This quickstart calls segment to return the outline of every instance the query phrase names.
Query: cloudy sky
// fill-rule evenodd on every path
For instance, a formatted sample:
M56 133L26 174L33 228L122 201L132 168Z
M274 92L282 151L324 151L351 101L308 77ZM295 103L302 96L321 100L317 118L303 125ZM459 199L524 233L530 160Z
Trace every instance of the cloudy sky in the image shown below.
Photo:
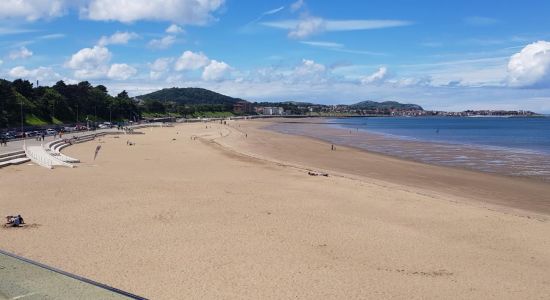
M166 87L202 87L254 101L309 101L328 104L348 104L364 100L395 100L420 104L429 109L453 110L476 109L527 109L550 114L550 0L501 1L379 0L360 1L350 0L331 1L293 0L286 1L224 0L0 0L0 78L12 79L23 78L49 85L61 80L71 83L86 80L94 84L105 84L113 94L125 89L134 96Z

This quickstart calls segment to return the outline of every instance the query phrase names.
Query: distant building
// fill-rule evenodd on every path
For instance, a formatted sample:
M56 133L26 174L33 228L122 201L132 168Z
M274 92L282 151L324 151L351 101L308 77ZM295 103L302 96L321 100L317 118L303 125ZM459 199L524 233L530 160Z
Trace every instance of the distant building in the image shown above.
M233 105L233 111L236 113L242 114L246 114L254 112L254 108L252 104L252 103L245 101L239 101Z
M271 107L263 107L262 114L267 115L273 115L273 108Z
M262 114L265 115L283 115L284 113L284 109L281 107L263 107L262 110Z

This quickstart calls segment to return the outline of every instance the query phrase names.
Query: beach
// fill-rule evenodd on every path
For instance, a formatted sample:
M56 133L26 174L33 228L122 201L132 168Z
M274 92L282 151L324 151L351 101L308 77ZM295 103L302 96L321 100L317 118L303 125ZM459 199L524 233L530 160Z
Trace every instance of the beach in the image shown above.
M333 152L330 143L306 137L287 135L263 129L277 120L229 121L227 126L217 123L180 124L174 127L140 129L144 134L112 136L66 148L63 153L82 160L76 169L60 168L49 170L33 165L11 166L0 170L0 214L21 213L28 224L26 228L0 230L0 249L152 299L210 298L281 299L363 299L367 298L418 299L541 299L550 296L550 186L541 181L487 174L456 168L429 165L340 146ZM308 172L328 173L328 177L310 176ZM98 144L102 146L95 162L94 151Z

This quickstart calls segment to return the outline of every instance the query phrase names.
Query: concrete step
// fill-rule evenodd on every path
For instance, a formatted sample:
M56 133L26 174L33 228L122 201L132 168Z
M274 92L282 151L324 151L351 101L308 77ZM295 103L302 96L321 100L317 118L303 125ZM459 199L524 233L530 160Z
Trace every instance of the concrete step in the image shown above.
M7 161L0 162L0 168L1 168L13 165L17 165L25 163L30 161L30 159L26 157L22 158L18 158Z
M4 153L0 153L0 158L2 158L6 157L20 154L24 154L25 153L24 150L19 150L17 151L8 152Z
M11 161L10 161L12 165L16 165L26 163L32 161L29 158L25 157L23 158L21 158L15 159Z
M24 153L19 153L12 155L8 156L0 157L0 162L4 162L9 161L15 159L21 158L25 158L26 156L27 155L23 152Z

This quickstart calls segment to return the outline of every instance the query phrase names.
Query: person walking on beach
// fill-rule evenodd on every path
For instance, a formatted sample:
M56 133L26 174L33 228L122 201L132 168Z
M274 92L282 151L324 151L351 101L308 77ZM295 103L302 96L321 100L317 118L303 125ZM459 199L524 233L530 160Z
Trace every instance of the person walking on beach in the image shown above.
M331 148L331 150L334 151L335 149L335 147L332 143Z
M96 148L94 156L94 161L95 161L99 152L101 148L101 145L98 145Z

